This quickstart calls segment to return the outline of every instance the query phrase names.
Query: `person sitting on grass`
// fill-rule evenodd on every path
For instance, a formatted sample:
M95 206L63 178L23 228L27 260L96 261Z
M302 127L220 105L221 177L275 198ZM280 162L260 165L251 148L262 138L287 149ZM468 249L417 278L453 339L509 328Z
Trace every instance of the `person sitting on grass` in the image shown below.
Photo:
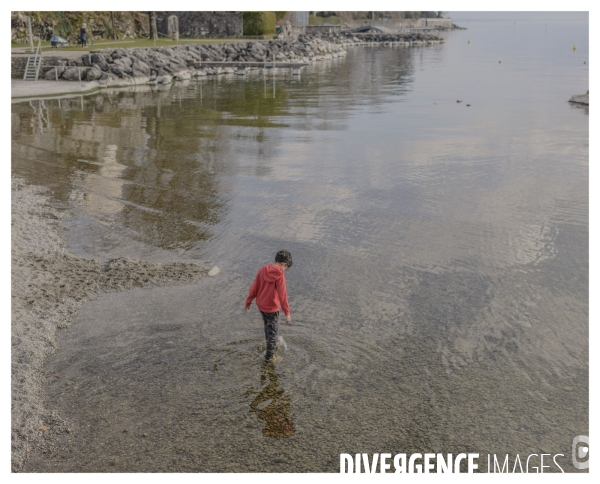
M276 254L274 263L265 265L260 268L249 290L245 305L245 311L247 313L253 301L256 297L256 304L263 318L265 335L267 346L265 358L267 363L282 361L282 357L275 357L278 335L278 319L280 306L286 315L286 323L290 324L291 320L290 310L288 301L284 271L292 266L292 256L288 251L282 250Z

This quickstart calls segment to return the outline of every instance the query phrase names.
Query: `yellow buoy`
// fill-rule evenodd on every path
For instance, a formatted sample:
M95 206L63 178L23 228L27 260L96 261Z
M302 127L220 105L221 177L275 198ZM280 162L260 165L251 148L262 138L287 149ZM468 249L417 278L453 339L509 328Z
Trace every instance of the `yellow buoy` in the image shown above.
M472 43L471 42L469 38L468 40L468 44Z
M575 44L573 47L573 51L576 51L577 47Z

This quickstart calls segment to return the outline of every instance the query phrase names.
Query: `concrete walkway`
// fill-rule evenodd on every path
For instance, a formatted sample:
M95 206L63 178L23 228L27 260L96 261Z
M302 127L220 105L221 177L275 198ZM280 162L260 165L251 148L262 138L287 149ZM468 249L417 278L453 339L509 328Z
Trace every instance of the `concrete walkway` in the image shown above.
M41 46L42 55L50 57L71 58L78 57L93 50L98 50L111 47L116 44L120 48L128 48L127 43L135 43L135 40L128 41L122 40L121 41L109 42L103 42L84 50L83 49L66 47L54 48L50 46ZM28 44L27 45L15 47L11 47L11 55L20 56L29 56L33 55Z
M80 56L90 52L65 49L47 48L42 48L42 56L45 57L72 58L76 58ZM25 57L35 55L30 52L28 47L26 48L13 48L11 51L11 56L20 57Z
M11 99L15 102L21 101L25 99L45 97L59 97L67 95L86 94L101 87L97 81L84 81L80 83L75 81L49 81L45 80L31 81L26 81L15 79L11 79Z

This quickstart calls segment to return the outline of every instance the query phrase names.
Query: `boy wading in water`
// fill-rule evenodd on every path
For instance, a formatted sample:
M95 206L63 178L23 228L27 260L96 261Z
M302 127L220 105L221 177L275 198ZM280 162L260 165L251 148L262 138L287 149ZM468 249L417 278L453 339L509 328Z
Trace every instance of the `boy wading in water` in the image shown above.
M267 349L265 358L267 362L279 362L283 358L274 356L276 348L278 335L278 319L280 307L284 310L287 325L291 322L290 311L287 296L286 283L284 271L292 266L292 256L288 251L282 250L276 254L274 263L265 265L260 268L250 289L245 305L245 311L248 312L252 302L256 297L256 304L263 318Z

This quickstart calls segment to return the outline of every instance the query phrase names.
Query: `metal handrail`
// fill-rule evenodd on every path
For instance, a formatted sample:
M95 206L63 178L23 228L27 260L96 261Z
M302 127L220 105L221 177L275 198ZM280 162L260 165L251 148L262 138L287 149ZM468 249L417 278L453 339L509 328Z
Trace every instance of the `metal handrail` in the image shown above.
M38 42L38 46L37 46L35 58L35 62L37 62L36 72L35 81L39 80L38 79L40 69L41 65L41 38Z

